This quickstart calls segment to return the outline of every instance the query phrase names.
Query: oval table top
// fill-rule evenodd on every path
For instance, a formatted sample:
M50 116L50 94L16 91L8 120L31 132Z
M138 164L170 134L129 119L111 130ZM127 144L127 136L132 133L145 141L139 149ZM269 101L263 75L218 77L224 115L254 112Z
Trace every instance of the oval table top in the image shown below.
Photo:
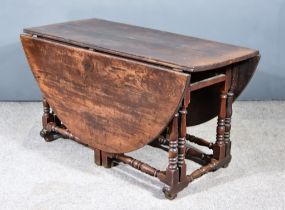
M23 29L25 33L35 35L71 45L94 50L119 57L163 67L173 71L196 73L208 71L235 65L239 67L236 84L233 91L236 99L240 94L248 83L254 72L258 63L260 55L258 50L192 37L163 31L135 26L126 24L93 18L93 19L80 20ZM218 103L217 87L213 87L195 92L191 95L191 103L188 112L189 112L187 125L190 126L199 124L208 121L217 115Z

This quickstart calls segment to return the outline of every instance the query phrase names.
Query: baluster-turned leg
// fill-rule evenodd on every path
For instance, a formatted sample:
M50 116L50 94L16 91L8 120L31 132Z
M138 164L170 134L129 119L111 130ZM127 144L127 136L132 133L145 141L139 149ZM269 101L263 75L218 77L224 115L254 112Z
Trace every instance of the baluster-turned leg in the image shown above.
M226 108L226 103L227 95L226 88L222 90L220 94L220 103L218 115L216 140L214 147L213 153L213 157L217 160L221 160L225 158L225 144L224 140L225 126Z
M53 116L52 116L50 107L45 97L43 97L42 102L43 106L43 110L42 123L44 129L49 122L53 122Z
M62 123L56 114L52 111L51 113L52 113L54 121L57 126L63 127Z
M231 126L232 108L234 94L233 91L236 87L236 84L238 73L237 74L238 70L236 66L235 68L231 69L229 76L227 76L231 79L228 79L228 84L230 87L230 89L227 95L226 109L225 128L224 138L225 144L225 156L228 157L229 161L222 167L227 167L229 163L231 160L231 143L230 136Z
M40 134L45 140L45 141L49 142L61 137L61 136L51 131L49 131L47 130L47 126L50 122L54 122L54 117L52 113L49 105L45 97L44 96L42 101L43 107L43 113L44 111L42 118L42 124L43 128L40 133Z
M166 179L165 184L166 182L168 186L163 187L163 191L165 195L168 199L174 199L177 195L177 193L172 191L174 187L175 188L179 181L179 171L177 166L178 162L178 119L179 115L180 114L176 113L173 118L171 125L169 140L169 153L168 151L169 159L169 164L166 170Z
M47 131L46 127L49 122L53 122L53 117L51 113L50 114L51 110L50 107L45 97L43 97L42 102L43 108L42 125L43 127L40 133L40 134L45 140L46 141L50 141L50 132Z
M231 125L232 110L233 96L234 96L233 92L230 91L227 95L227 105L226 112L225 125L225 129L224 138L226 149L225 155L228 156L230 155L231 145L230 137Z
M181 125L180 132L178 140L178 159L179 175L179 181L184 181L186 178L186 167L185 160L186 142L186 137L185 139L186 133L186 122L183 121L186 121L186 110L182 110L180 111L181 117Z
M179 177L179 181L182 182L187 180L186 169L185 157L186 149L186 144L187 126L186 122L187 114L187 108L190 102L190 91L186 89L185 94L186 94L183 100L181 108L179 112L180 115L179 120L180 118L179 129L178 148L178 157Z

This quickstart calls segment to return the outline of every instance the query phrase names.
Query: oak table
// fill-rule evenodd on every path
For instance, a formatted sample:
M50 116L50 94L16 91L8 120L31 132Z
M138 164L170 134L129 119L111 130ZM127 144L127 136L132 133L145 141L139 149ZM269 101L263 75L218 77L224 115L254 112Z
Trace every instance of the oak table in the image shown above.
M183 190L190 182L207 173L223 167L227 167L231 159L231 143L230 139L232 104L248 83L254 72L259 61L260 56L257 50L151 29L97 19L87 19L24 29L24 34L20 35L24 50L33 74L43 95L43 101L44 113L42 119L43 128L40 135L48 142L59 138L68 138L89 146L95 151L95 164L110 168L121 162L152 176L156 177L165 184L163 191L167 199L174 199L179 191ZM165 170L159 170L125 154L138 149L146 145L150 145L167 151L169 164ZM192 135L186 132L187 127L203 123L217 116L217 135L214 143ZM191 159L202 166L190 174L186 174L186 166L185 159ZM210 153L204 153L191 145L196 144L209 148Z

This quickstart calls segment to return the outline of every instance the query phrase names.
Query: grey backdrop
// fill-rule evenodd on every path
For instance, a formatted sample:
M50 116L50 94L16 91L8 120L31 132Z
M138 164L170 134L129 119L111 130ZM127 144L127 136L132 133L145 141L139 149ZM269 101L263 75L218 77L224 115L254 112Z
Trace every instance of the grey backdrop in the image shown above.
M0 40L0 100L38 100L41 96L25 59L19 40L19 35L24 27L33 26L78 19L95 17L164 30L194 36L255 48L260 50L262 57L256 73L250 84L239 99L267 100L272 99L285 99L285 52L285 0L237 0L233 1L225 0L195 0L174 0L170 1L162 0L99 0L26 0L0 0L0 27L1 31Z

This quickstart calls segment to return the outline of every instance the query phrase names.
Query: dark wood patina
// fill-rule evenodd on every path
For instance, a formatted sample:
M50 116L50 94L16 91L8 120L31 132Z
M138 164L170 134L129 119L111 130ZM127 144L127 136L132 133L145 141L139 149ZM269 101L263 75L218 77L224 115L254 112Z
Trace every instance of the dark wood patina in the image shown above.
M29 63L34 76L44 96L43 101L44 113L42 118L43 128L40 135L48 142L59 138L68 138L89 146L95 151L95 164L110 168L121 162L129 165L149 175L156 177L167 185L162 189L168 199L176 198L177 193L198 177L222 167L227 167L231 159L231 142L230 137L232 109L232 104L248 83L256 68L260 57L259 52L255 50L161 31L96 19L89 19L24 29L25 34L21 34L21 40ZM138 149L146 145L150 145L167 151L169 164L166 169L160 170L124 154ZM216 141L212 142L186 133L187 126L197 125L205 122L218 116ZM193 160L203 166L190 174L186 173L186 159ZM212 153L208 154L204 153L192 146L194 144L207 147Z

